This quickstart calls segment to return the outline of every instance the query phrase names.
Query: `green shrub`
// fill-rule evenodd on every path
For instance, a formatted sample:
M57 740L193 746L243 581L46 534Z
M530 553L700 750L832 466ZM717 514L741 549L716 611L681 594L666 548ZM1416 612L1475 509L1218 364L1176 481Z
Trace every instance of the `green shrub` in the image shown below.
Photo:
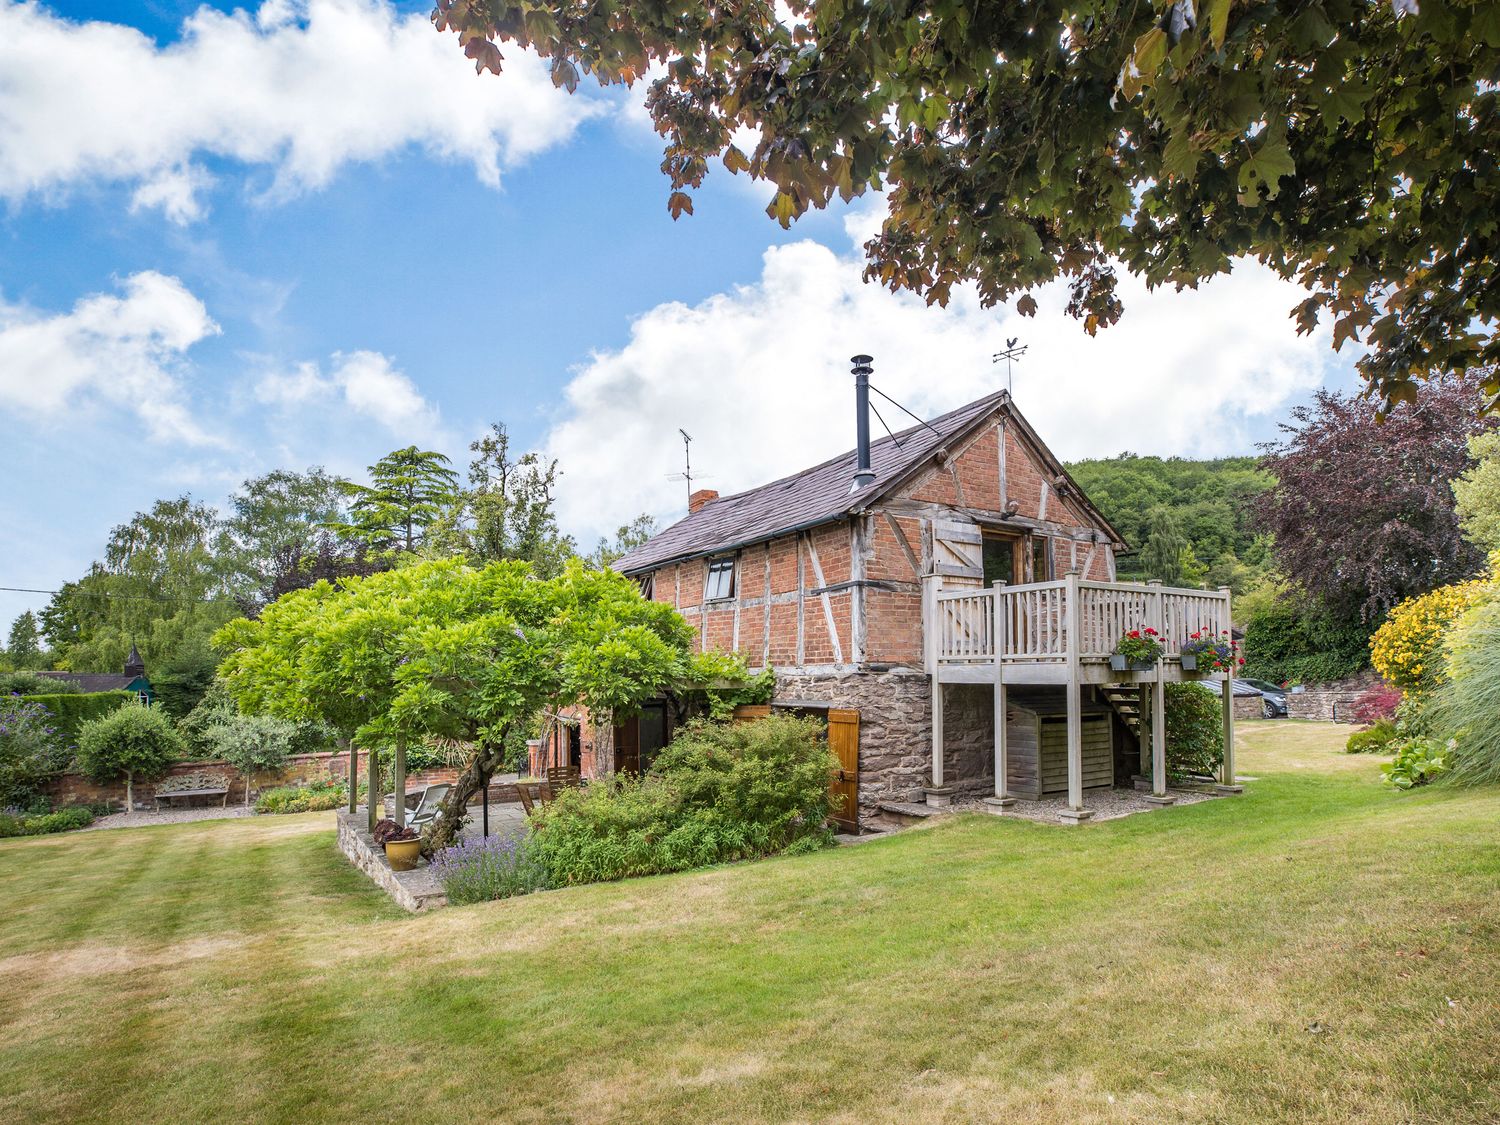
M24 695L45 694L77 694L80 690L77 685L69 681L41 675L33 671L0 672L0 696L14 694Z
M1463 785L1500 784L1500 601L1494 601L1471 610L1460 619L1447 646L1447 678L1424 716L1428 728L1452 733L1458 747L1452 765L1451 782Z
M1222 707L1220 700L1202 684L1187 682L1165 684L1166 744L1166 766L1169 777L1180 779L1192 776L1215 776L1223 762L1223 730Z
M1245 625L1244 655L1246 662L1242 675L1277 682L1327 682L1353 675L1369 665L1368 641L1373 627L1361 623L1357 616L1339 617L1310 599L1296 594L1258 604Z
M133 784L135 779L152 780L164 774L173 761L181 757L186 745L182 737L168 717L159 710L133 704L83 724L79 731L77 757L80 770L93 781L104 783L125 779L127 792L127 809L134 809Z
M1372 753L1377 754L1391 752L1390 744L1400 737L1396 722L1390 719L1381 719L1365 729L1353 732L1347 740L1345 750L1349 754Z
M81 806L71 806L46 814L27 818L24 822L24 835L42 835L85 828L93 823L94 816L89 808Z
M1450 768L1453 759L1452 744L1420 737L1399 740L1391 745L1396 757L1389 763L1383 764L1381 768L1387 783L1398 789L1407 790L1427 783Z
M24 696L28 700L42 704L53 717L53 724L64 743L69 746L76 745L82 726L89 721L101 718L121 708L139 702L133 693L122 691L87 693L57 691Z
M700 721L689 725L661 754L647 777L618 777L564 793L534 815L533 857L552 886L585 883L681 870L782 852L796 853L824 846L831 840L829 774L837 766L816 720L774 716L754 723L724 724Z
M270 789L261 793L255 803L255 812L262 814L285 814L312 811L324 811L344 807L347 802L347 788L340 782L328 781L312 783L304 786L286 786Z
M0 838L8 838L21 836L25 834L24 825L24 820L20 817L8 812L0 812Z

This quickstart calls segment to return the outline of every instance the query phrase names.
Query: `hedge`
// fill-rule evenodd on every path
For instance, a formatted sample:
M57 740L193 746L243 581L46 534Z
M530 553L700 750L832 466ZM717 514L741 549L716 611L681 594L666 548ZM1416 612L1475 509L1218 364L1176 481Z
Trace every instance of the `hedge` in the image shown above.
M55 693L28 695L21 698L43 705L53 717L57 733L68 746L76 745L79 727L84 722L100 718L127 704L134 702L135 696L126 690L94 693Z

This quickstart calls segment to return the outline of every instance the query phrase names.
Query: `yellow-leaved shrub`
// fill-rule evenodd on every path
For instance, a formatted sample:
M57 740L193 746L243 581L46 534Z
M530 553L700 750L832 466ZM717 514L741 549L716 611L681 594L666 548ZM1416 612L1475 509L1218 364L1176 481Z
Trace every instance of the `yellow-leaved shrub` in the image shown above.
M1499 554L1491 557L1490 572L1484 577L1441 587L1426 594L1400 602L1371 638L1371 660L1376 671L1390 684L1409 697L1427 695L1445 680L1444 644L1459 618L1467 611L1494 594L1498 587L1496 565L1500 558Z

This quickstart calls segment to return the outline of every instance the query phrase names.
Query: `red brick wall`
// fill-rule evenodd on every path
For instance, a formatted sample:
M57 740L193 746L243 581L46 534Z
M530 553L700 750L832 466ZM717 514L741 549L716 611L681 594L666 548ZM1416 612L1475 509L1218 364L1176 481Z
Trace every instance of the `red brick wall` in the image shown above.
M285 769L276 775L262 774L256 777L251 789L252 800L262 791L282 785L299 785L328 780L345 781L348 770L348 754L335 752L291 756ZM64 804L106 801L119 808L124 808L126 791L123 781L116 784L98 784L76 773L64 773L49 786L49 794L56 803ZM229 803L244 803L244 778L227 763L215 759L175 763L164 777L173 777L202 771L222 774L229 779ZM456 780L458 770L451 768L442 768L408 774L408 787ZM150 807L154 803L155 783L142 781L135 784L134 794L137 805ZM360 777L366 776L367 755L362 751L359 757Z

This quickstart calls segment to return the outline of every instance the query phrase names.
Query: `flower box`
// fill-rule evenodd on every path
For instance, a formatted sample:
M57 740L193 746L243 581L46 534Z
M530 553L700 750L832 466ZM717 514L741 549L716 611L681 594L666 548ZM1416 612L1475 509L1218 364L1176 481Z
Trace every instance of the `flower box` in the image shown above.
M1181 668L1183 672L1196 672L1198 668L1198 658L1196 653L1182 653L1180 659Z
M1113 671L1123 671L1148 672L1154 668L1154 662L1139 660L1132 660L1124 654L1115 653L1110 655L1110 666Z

